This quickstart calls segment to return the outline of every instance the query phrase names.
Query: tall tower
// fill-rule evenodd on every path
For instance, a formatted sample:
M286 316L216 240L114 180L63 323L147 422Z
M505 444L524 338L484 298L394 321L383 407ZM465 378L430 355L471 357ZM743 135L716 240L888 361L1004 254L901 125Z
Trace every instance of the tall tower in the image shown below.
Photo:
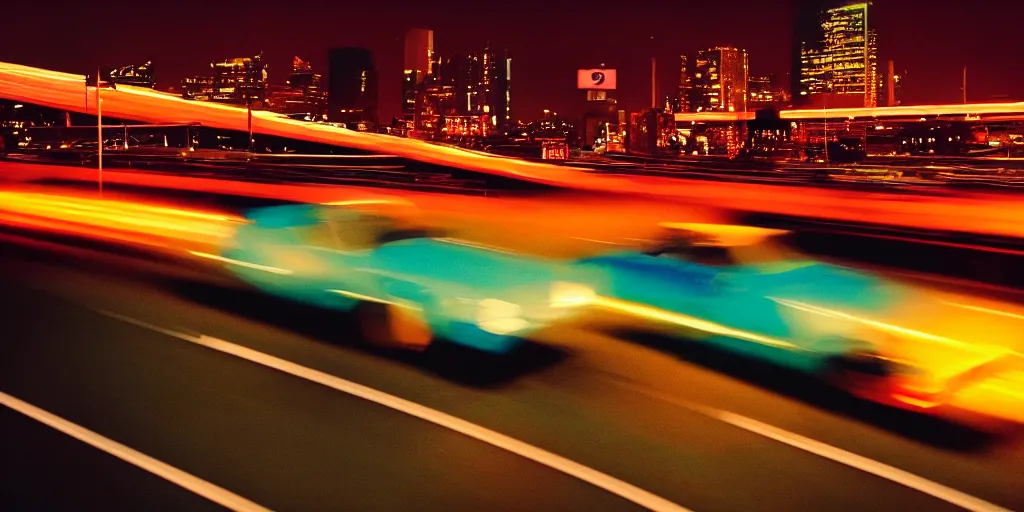
M363 123L376 126L378 122L378 93L377 74L372 53L365 48L348 47L329 50L328 88L328 121L345 123Z
M691 110L705 111L745 112L748 107L747 103L749 74L748 58L746 50L732 47L717 47L698 52L695 62L692 84L694 91L695 104L691 104Z
M798 13L796 40L799 57L794 60L794 102L801 106L872 107L877 105L881 79L877 67L877 34L870 22L870 1L862 1L854 3L839 3L806 2L800 7L814 11Z
M680 55L680 76L676 99L672 106L674 112L685 112L690 110L690 99L692 86L688 66L688 57L685 55Z
M418 126L418 118L423 109L423 94L427 77L433 73L434 47L432 30L420 28L410 29L405 38L404 58L402 113L407 127L412 128Z

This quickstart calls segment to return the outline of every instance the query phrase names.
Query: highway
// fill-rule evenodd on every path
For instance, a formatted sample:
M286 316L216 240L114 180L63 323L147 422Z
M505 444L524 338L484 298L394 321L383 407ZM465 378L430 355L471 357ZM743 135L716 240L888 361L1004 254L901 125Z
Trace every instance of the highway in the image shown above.
M253 111L252 130L256 133L340 146L442 165L467 171L551 186L607 193L631 192L664 199L688 201L711 201L729 206L757 201L756 208L762 211L767 208L792 210L797 205L821 215L843 215L848 220L864 220L868 217L893 217L892 223L917 222L907 217L900 218L905 211L891 213L886 199L855 200L849 197L850 191L836 190L807 192L807 187L779 186L780 201L765 201L764 183L723 183L652 176L603 175L578 168L532 162L433 144L418 140L342 129L331 126L292 120L284 116L264 111ZM243 108L217 103L185 100L178 96L137 87L122 86L114 90L103 90L104 112L109 116L145 123L198 123L208 127L241 131L247 130L247 111ZM75 112L91 113L83 91L84 76L0 62L0 97ZM966 214L953 209L974 209L977 205L946 205L941 209L959 220ZM914 218L937 217L935 209L922 208L914 212ZM1018 199L1012 194L1007 197L994 197L993 201L1017 203ZM995 205L989 205L988 215L996 217ZM840 214L834 212L837 202L844 203ZM935 218L932 222L949 224L949 220ZM864 203L870 203L869 211L863 211Z
M0 391L210 484L213 497L235 496L254 506L278 510L702 510L995 510L1024 508L1024 445L1019 431L991 433L860 403L784 372L678 344L598 334L585 329L586 321L548 332L508 362L487 361L442 348L418 355L364 348L346 318L285 304L241 289L218 273L4 235L0 244L1 318L7 335L0 338ZM6 407L0 409L4 502L15 509L202 510L219 508L213 501Z

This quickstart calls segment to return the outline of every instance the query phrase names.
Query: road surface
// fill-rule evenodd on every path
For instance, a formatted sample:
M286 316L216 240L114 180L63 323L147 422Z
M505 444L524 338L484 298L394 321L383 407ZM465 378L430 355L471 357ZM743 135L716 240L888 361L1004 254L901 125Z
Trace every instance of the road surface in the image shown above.
M0 340L0 391L260 506L276 510L640 510L661 503L692 510L932 510L1024 508L1024 446L1016 433L991 434L858 403L790 375L714 354L594 333L575 325L548 332L508 362L498 364L439 349L415 356L363 349L347 319L288 305L241 290L216 274L85 250L5 241L0 245L1 318L5 334ZM9 408L0 407L3 501L18 509L133 509L202 510L218 508L214 502ZM362 386L424 407L425 417L411 416L405 402L361 396L314 380ZM476 436L452 428L453 417L486 431ZM517 441L511 448L495 446L501 435ZM282 360L295 366L286 371L267 365ZM588 470L608 477L587 481Z

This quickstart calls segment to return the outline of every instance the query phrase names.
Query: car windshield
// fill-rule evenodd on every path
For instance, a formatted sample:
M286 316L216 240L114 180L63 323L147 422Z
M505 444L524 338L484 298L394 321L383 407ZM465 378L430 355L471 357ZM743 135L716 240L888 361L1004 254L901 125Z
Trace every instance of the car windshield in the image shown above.
M404 226L397 226L393 229L382 231L378 238L378 243L383 244L405 240L424 238L440 238L448 235L441 230L428 228L421 226L408 225Z

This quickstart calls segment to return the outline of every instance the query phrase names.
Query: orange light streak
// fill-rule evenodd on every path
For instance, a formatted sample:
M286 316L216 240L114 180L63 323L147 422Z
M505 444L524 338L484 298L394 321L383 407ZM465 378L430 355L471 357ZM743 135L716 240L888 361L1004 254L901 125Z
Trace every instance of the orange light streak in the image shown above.
M224 214L157 206L118 200L104 200L33 193L1 191L0 196L0 211L4 211L0 221L17 225L146 245L167 246L166 239L181 242L216 243L232 235L234 225L244 221L240 217Z

